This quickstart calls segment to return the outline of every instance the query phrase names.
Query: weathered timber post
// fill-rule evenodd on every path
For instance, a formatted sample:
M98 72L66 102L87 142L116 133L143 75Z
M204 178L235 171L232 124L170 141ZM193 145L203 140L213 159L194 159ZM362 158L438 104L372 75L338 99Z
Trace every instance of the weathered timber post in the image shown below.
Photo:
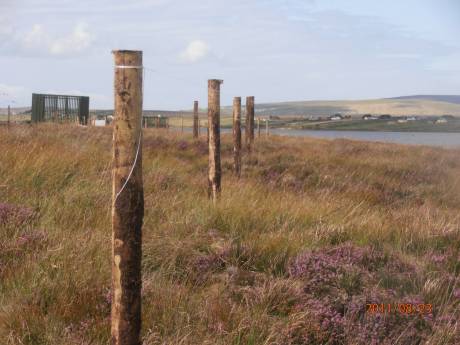
M239 178L241 174L241 97L234 97L233 102L233 133L234 155L234 169L235 175Z
M181 119L181 133L185 132L184 131L184 118L182 114Z
M246 132L245 130L246 138L246 145L249 152L252 150L253 143L254 139L254 96L250 96L246 98Z
M10 105L8 105L7 116L7 124L9 128L10 125L10 119L11 113L11 109Z
M267 118L265 119L266 127L266 135L268 138L269 134L269 119Z
M135 51L120 50L113 52L115 60L115 111L113 139L113 178L112 201L112 290L111 327L112 345L140 345L141 315L141 287L142 227L144 211L144 203L142 169L142 130L141 126L143 93L142 92L142 51Z
M197 139L199 135L199 125L198 106L198 101L194 101L193 114L193 138Z
M257 124L258 138L260 138L261 132L260 121L260 117L258 117L257 120Z
M208 177L208 194L215 204L216 203L221 190L221 172L220 149L220 86L223 81L221 80L213 79L208 81L208 128L209 154Z

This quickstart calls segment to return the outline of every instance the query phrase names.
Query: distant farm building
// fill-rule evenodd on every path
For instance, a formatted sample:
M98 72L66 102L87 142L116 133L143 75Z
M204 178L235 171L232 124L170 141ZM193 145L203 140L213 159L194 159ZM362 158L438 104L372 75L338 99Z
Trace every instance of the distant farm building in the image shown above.
M377 117L370 114L366 114L362 116L362 119L365 120L375 120L379 119Z
M340 114L336 114L332 116L329 119L333 121L337 121L342 120L345 118Z
M106 119L95 119L94 122L94 126L99 127L101 127L106 126L107 122Z
M32 94L32 114L31 118L33 123L44 122L76 122L83 125L87 125L89 116L89 97L79 96L58 95L42 94Z
M406 123L410 121L416 121L421 120L416 116L405 116L397 118L397 122L400 123Z

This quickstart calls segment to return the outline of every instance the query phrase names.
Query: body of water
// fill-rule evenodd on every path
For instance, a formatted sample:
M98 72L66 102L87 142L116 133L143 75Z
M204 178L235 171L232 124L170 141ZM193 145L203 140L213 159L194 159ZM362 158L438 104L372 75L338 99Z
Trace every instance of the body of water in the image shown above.
M305 137L312 137L330 139L335 139L342 138L354 140L384 142L414 145L419 145L438 146L452 148L460 148L460 133L425 132L389 132L367 131L348 131L316 130L305 130L283 129L270 129L270 133L282 136ZM221 128L221 132L227 134L233 131L228 128ZM206 128L201 128L200 134L206 133ZM183 128L187 132L191 132L192 128ZM261 134L263 137L265 134L265 127ZM172 129L180 130L178 127ZM242 132L244 136L244 128Z
M460 148L460 133L443 133L411 132L387 132L365 131L333 131L311 130L272 129L271 129L270 133L278 135L287 136L313 137L331 139L343 138L348 139L366 141L389 142L393 143L417 145L440 146L454 148Z

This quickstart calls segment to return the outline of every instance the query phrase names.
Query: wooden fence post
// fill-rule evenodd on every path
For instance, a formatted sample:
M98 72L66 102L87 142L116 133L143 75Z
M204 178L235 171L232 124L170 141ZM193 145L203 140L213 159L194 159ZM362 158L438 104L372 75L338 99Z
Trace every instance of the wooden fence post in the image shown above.
M233 133L234 155L234 171L238 179L241 175L241 97L234 97L233 102Z
M257 120L257 124L258 138L260 138L261 132L260 121L260 117L258 117Z
M193 114L193 138L196 139L198 138L199 134L199 124L198 105L198 101L194 101Z
M254 139L254 96L250 96L246 98L246 132L245 130L246 138L246 145L249 152L252 150L253 143Z
M7 116L7 125L9 128L10 124L11 109L10 105L8 105Z
M220 86L223 81L221 80L213 79L208 81L208 128L209 154L208 177L208 196L216 203L221 190L221 171L220 148Z
M185 132L184 131L184 117L182 114L181 119L181 133Z
M266 125L266 135L268 138L269 134L269 119L267 118L265 119Z
M142 76L143 72L141 51L118 50L113 52L115 60L115 104L113 133L113 168L112 203L112 274L111 341L113 345L140 345L141 315L141 287L142 227L144 211L144 203L142 169L142 130L141 126L142 116Z

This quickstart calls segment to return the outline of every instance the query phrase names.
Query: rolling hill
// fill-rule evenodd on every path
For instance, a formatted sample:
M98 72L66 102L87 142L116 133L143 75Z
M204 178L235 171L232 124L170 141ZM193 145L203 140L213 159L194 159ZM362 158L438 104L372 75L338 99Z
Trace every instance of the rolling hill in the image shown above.
M392 98L363 100L311 101L286 102L272 103L256 103L256 114L265 115L281 116L286 115L321 116L328 116L335 113L341 113L345 115L380 114L403 115L442 115L447 114L460 116L460 96L456 95L418 95L414 96L405 96ZM224 113L231 113L231 107L224 107Z

